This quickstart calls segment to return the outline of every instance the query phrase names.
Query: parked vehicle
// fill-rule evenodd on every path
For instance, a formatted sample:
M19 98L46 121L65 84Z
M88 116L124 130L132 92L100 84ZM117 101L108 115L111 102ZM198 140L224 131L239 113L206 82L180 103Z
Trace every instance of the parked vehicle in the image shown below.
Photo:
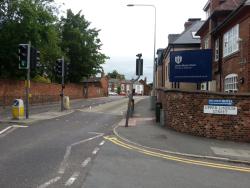
M116 96L119 95L115 92L110 91L109 94L109 96Z

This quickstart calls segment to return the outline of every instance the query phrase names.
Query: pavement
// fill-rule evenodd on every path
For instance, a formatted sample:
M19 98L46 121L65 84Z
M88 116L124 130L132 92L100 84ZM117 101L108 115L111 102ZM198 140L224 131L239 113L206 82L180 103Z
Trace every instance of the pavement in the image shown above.
M135 109L133 117L129 121L129 127L125 127L125 121L124 119L115 127L114 132L116 136L125 141L148 149L155 150L169 154L187 157L207 159L210 160L217 160L227 162L240 163L250 165L250 143L243 143L213 139L195 136L183 133L177 132L167 127L162 126L158 123L155 122L155 111L150 111L150 98L148 98L141 100L135 105Z
M65 110L63 111L53 111L45 112L37 114L30 115L28 119L24 118L20 119L16 119L8 118L10 117L0 119L0 123L8 123L25 124L30 124L43 120L47 120L51 119L56 118L70 114L74 112L74 110Z
M13 119L12 116L12 107L10 106L3 108L0 105L0 125L3 124L13 123L18 124L30 124L43 120L47 120L60 117L63 116L73 113L76 109L88 108L92 106L95 106L109 102L119 100L122 98L120 97L108 97L110 98L104 97L100 97L102 98L81 99L75 99L70 101L70 110L66 110L62 111L60 109L60 103L56 102L48 104L42 104L30 105L30 110L29 117L27 120L25 117L21 119L17 120Z

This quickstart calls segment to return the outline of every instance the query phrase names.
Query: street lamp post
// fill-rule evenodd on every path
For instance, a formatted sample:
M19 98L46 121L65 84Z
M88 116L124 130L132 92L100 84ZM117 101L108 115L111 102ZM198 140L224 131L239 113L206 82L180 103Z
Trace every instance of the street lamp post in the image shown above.
M154 9L154 46L153 63L153 85L151 99L151 109L154 110L155 108L156 97L155 92L155 63L156 47L156 6L152 4L129 4L126 6L130 7L139 6L149 7L153 7Z

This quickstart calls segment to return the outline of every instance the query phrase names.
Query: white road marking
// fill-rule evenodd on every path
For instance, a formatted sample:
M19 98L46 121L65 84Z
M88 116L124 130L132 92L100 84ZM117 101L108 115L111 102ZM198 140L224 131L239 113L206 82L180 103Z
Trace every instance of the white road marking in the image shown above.
M71 151L71 146L68 146L66 149L66 150L63 161L62 162L58 171L59 174L63 174L64 173L67 166L67 161L70 155Z
M104 133L94 132L88 132L89 134L93 134L102 135L103 137Z
M49 186L54 183L55 183L61 179L61 177L57 176L59 177L56 177L52 179L47 182L46 182L43 184L37 187L40 188L45 188Z
M5 130L0 131L0 135L6 132L10 129L14 127L12 126L10 126L4 129Z
M28 128L28 126L16 125L11 125L15 128Z
M63 161L62 161L58 171L59 174L64 174L66 168L68 164L67 163L69 156L70 156L72 147L83 143L86 142L87 142L102 136L105 134L101 133L97 134L99 135L90 138L79 141L72 144L68 146L67 145L66 151L64 156Z
M105 141L104 140L98 145L100 146L104 145Z
M3 134L1 135L5 136L10 133L17 129L18 128L26 128L29 126L15 125L11 125L13 126L8 126L8 127L1 131L0 130L0 135Z
M91 163L91 158L89 157L86 159L85 159L81 165L84 169L88 164L90 161Z
M75 181L78 177L80 173L81 172L74 172L74 173L68 180L65 184L65 186L71 186Z
M100 149L97 147L93 150L92 154L95 155L97 154Z

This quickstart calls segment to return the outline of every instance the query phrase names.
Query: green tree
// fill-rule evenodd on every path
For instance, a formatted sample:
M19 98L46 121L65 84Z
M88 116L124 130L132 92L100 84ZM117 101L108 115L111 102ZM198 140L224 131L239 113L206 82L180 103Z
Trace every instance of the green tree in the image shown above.
M18 57L17 52L18 48L18 44L23 43L28 43L30 40L33 46L40 50L41 54L41 61L44 66L48 68L40 71L41 75L44 72L49 75L52 75L51 71L52 63L58 56L62 54L60 48L60 39L58 34L58 30L55 24L58 18L54 14L56 11L56 7L52 4L54 0L1 0L0 5L0 73L0 77L9 78L25 78L25 70L18 70ZM32 77L39 73L32 71Z
M125 76L122 74L118 73L118 71L117 70L113 70L112 72L107 74L109 78L112 78L121 80L125 80Z
M117 93L120 94L121 92L121 86L118 86L117 89Z
M101 41L98 37L99 30L93 29L94 28L89 28L90 24L81 13L81 11L75 15L71 10L67 10L67 17L61 19L62 39L62 51L67 55L67 60L70 64L69 79L72 82L77 82L81 81L83 77L87 77L90 75L94 75L102 70L101 64L102 65L108 57L100 52L102 46Z

